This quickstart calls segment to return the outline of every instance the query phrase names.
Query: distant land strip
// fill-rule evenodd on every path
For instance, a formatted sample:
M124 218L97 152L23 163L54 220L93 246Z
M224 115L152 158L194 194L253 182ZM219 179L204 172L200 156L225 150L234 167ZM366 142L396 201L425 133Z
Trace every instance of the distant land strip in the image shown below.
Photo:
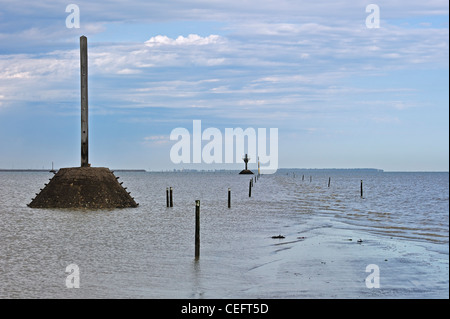
M52 169L0 169L0 172L48 172ZM142 169L112 169L112 171L119 172L146 172L146 170ZM54 170L59 170L57 169L56 169Z
M281 174L303 172L317 173L338 172L352 172L381 173L385 171L381 169L371 168L280 168L276 170L276 174ZM169 173L192 172L239 172L241 169L188 169L185 168L181 169L177 169L155 170L150 170L147 172Z
M302 172L315 172L319 173L326 172L358 172L377 173L381 173L385 171L381 169L371 168L279 168L276 173ZM225 169L180 169L156 170L134 169L111 169L112 171L119 172L161 172L165 173L182 172L234 172L240 170L233 169L229 170ZM49 172L51 169L0 169L0 172Z

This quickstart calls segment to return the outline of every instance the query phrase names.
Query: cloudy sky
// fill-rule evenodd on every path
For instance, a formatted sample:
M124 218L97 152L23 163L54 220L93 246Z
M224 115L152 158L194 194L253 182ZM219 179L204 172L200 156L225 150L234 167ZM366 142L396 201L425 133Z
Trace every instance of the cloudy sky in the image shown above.
M89 51L89 160L93 166L155 170L179 168L240 168L242 164L176 164L171 161L170 150L176 142L169 139L172 130L183 127L192 133L194 120L201 120L202 130L212 127L224 132L225 128L278 128L278 166L288 168L377 168L389 171L448 171L449 165L449 49L448 0L348 1L253 0L87 1L0 1L0 168L49 168L54 161L56 168L80 166L80 97L79 36L87 35ZM371 3L379 5L380 28L368 28L366 6ZM71 3L79 7L80 28L68 28L66 8Z

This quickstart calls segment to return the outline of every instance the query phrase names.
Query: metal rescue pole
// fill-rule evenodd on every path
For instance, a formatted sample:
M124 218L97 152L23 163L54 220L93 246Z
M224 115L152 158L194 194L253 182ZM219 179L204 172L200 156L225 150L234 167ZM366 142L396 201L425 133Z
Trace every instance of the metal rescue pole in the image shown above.
M80 36L80 48L81 90L81 167L89 167L88 150L88 70L87 47L87 38L84 36Z

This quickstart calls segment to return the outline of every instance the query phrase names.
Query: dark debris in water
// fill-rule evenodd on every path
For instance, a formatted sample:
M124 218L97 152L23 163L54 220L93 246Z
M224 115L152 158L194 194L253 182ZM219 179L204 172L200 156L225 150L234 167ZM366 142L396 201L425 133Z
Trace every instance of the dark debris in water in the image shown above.
M357 242L357 243L361 243L364 241L362 239L358 239ZM347 239L347 241L354 241L352 240L354 239L351 238Z

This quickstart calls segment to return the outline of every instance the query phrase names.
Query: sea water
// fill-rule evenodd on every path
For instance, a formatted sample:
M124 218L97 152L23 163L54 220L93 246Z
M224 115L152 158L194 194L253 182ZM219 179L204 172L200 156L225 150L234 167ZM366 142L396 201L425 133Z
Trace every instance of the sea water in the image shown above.
M262 176L253 183L252 192L249 198L250 175L239 175L235 172L115 172L139 204L138 208L105 210L59 209L33 209L26 206L53 174L44 172L0 172L0 298L448 298L449 292L449 173L400 173L353 171L294 171L280 170L275 174ZM200 259L194 259L195 200L200 200ZM79 288L69 288L68 279L75 274L67 271L69 265L77 265ZM166 187L173 187L173 207L166 207ZM228 208L228 188L231 188L231 208ZM363 198L360 193L361 179L363 183Z

